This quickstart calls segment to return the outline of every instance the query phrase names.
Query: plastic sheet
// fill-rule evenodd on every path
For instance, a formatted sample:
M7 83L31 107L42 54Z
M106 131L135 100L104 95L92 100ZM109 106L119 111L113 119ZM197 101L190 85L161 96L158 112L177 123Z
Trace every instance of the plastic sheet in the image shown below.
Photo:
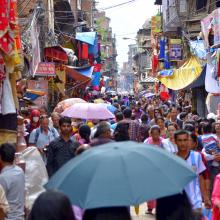
M45 191L44 187L43 187L48 181L48 176L45 165L39 152L36 147L28 147L22 152L24 159L26 163L25 176L26 186L26 207L30 210L35 200L38 196L40 194Z

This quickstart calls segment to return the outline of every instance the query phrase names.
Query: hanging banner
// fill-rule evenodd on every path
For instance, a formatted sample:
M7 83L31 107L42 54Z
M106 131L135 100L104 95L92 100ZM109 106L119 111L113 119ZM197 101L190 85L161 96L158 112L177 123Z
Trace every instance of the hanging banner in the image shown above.
M162 28L160 27L162 27L161 16L157 15L158 16L153 16L151 19L151 30L152 34L156 34L162 32Z
M170 39L169 46L170 56L169 54L170 61L178 61L182 60L182 40L180 39Z
M215 45L220 44L220 8L217 9L213 11L213 12L203 19L201 21L201 26L204 37L205 42L205 46L208 47L213 45L209 45L209 36L213 31L214 37L214 43Z

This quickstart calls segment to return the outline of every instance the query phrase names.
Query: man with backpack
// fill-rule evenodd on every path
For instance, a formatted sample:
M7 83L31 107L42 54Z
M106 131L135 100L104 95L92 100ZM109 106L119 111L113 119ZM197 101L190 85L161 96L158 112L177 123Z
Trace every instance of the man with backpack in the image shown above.
M54 127L49 127L49 119L47 115L42 115L40 118L40 127L33 130L30 135L29 140L29 146L33 145L37 147L41 154L44 155L45 149L55 138L59 137L59 135L57 131Z

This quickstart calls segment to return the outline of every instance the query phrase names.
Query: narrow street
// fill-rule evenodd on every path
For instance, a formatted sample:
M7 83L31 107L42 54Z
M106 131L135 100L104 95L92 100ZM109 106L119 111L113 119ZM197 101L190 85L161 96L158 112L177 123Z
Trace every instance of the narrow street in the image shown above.
M146 204L142 204L140 207L140 212L138 216L135 214L135 212L134 207L131 207L131 213L134 220L155 220L155 214L154 216L148 215L145 214L146 210Z

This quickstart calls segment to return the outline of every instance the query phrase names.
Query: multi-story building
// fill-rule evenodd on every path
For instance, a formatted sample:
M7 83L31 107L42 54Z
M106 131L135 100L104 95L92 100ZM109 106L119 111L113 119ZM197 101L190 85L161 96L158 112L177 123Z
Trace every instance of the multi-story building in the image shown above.
M116 42L116 38L114 34L113 36L112 29L110 26L110 22L111 22L110 18L106 17L105 12L96 10L94 14L94 25L95 29L98 33L100 35L101 41L101 56L103 63L102 71L102 75L110 78L116 88L117 80L117 73L118 71L116 57L117 57Z
M147 20L141 29L138 30L136 39L137 41L137 51L133 58L135 62L135 71L137 75L136 75L139 81L141 81L146 77L147 77L149 73L151 70L151 46L151 29L149 20Z

